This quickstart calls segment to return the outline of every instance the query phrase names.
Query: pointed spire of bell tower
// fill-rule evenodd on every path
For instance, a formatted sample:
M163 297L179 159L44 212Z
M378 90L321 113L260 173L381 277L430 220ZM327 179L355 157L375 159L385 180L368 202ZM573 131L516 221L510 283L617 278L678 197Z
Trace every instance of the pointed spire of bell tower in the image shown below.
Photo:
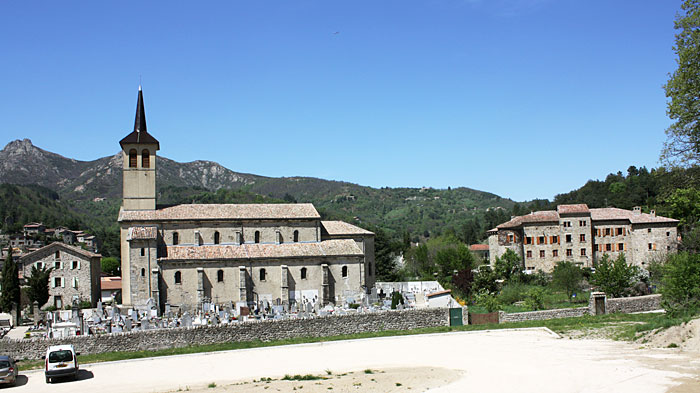
M134 131L138 132L138 133L147 131L146 122L144 103L142 89L141 85L139 85L138 92L138 96L136 112L135 118Z

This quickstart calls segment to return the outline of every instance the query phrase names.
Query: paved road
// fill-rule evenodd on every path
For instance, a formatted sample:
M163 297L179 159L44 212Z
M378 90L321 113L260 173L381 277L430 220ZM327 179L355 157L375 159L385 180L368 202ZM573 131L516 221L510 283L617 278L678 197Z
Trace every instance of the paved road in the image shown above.
M5 391L42 393L79 392L161 392L205 386L213 381L220 386L237 380L308 373L321 374L328 369L339 372L400 367L443 367L457 370L464 376L455 383L435 390L439 392L487 391L492 392L612 392L621 393L664 392L682 377L699 377L700 357L684 355L677 352L641 350L630 344L600 340L577 340L559 339L541 328L515 331L467 332L380 338L253 349L203 354L197 354L85 365L80 380L46 385L41 371L23 373L27 378L20 381L21 385Z

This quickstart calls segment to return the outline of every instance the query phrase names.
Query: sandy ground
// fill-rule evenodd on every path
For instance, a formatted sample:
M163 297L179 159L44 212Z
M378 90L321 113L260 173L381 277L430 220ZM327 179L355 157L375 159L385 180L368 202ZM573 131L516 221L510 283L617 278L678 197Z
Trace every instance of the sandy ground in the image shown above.
M297 345L136 360L87 365L78 380L46 385L41 371L27 372L14 392L127 392L220 391L270 391L272 384L276 389L300 387L292 383L273 381L269 384L253 383L263 378L280 379L286 374L300 374L327 375L327 369L334 375L352 373L333 380L334 386L324 385L327 391L429 391L435 393L478 391L483 392L584 392L649 393L669 391L679 393L700 391L700 353L670 349L650 349L634 344L602 340L562 339L545 329L533 329L468 332L390 337ZM370 382L380 376L387 390L373 388ZM302 392L317 386L314 381L304 381ZM372 376L363 375L366 369L377 370ZM424 378L427 385L417 384Z
M359 371L337 374L331 371L315 376L321 379L305 381L278 379L262 379L241 381L233 384L201 387L190 391L196 393L231 392L241 393L262 392L290 392L319 393L326 392L353 393L362 391L383 392L423 392L433 388L445 385L455 381L461 377L460 373L454 370L439 368L400 368L384 370L368 369Z

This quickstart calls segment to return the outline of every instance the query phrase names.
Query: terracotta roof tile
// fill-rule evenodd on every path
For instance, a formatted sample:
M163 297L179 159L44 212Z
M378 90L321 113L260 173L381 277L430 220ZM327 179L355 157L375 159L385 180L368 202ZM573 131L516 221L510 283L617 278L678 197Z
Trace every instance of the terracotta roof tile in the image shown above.
M233 259L261 259L307 257L350 256L364 257L363 252L352 239L338 239L307 243L258 244L228 245L179 246L167 246L167 257L160 259L165 261L180 260L210 260Z
M37 254L41 253L45 251L54 249L58 248L74 252L83 256L87 258L101 258L102 255L90 252L81 248L70 245L60 242L53 242L53 243L26 254L20 257L20 260L23 261Z
M638 213L628 210L616 208L595 208L591 210L591 216L593 221L614 220L629 220L631 224L654 223L678 223L679 221L674 219L660 216L657 216L645 213Z
M472 244L474 245L470 245L470 250L473 251L488 251L489 249L489 245L487 244Z
M152 226L146 227L139 226L137 227L130 227L128 231L127 240L151 240L157 238L157 227Z
M183 220L212 220L253 219L321 219L313 204L307 203L299 204L186 204L155 210L132 211L120 209L118 221L160 221Z
M321 221L323 233L331 236L348 235L374 235L374 233L354 225L341 221Z
M589 213L589 209L587 205L585 204L569 204L567 205L558 205L557 208L557 212L560 214L566 214L585 213Z

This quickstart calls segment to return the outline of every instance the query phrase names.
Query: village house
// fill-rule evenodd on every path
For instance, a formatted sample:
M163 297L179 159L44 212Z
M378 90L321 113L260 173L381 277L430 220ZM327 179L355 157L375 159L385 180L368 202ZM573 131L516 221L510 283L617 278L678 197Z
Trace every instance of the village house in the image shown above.
M122 300L125 306L137 307L145 305L150 299L162 309L167 305L189 311L205 302L217 303L240 302L250 306L264 302L270 305L290 305L296 303L329 304L351 297L360 299L374 286L374 234L350 224L337 221L323 221L312 204L186 204L161 208L156 206L156 151L160 149L159 142L147 132L143 95L139 89L134 131L120 141L123 160L123 200L118 219L121 232Z
M533 272L538 270L551 272L558 261L570 261L582 267L595 267L595 263L605 255L613 259L624 253L627 262L642 267L653 260L677 251L678 239L677 228L679 220L657 216L653 210L649 213L642 213L641 208L635 207L632 211L618 208L589 208L586 204L560 205L554 211L537 211L526 215L514 217L509 221L499 225L488 232L491 265L509 248L522 258L526 270Z
M49 296L48 305L52 305L59 309L71 304L74 300L83 301L89 301L94 308L100 298L100 289L101 255L59 242L55 242L22 256L18 261L18 269L22 279L31 276L32 267L43 268L52 268L49 280Z

